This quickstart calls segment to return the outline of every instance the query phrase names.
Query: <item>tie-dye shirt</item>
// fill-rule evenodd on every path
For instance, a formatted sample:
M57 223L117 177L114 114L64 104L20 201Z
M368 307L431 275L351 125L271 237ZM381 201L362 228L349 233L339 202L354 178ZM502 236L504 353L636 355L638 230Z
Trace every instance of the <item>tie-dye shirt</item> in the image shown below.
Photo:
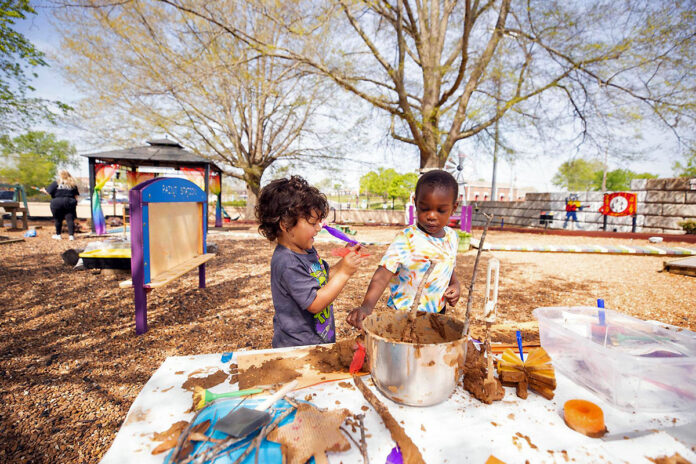
M389 282L390 295L387 304L392 308L400 310L408 310L411 306L421 280L430 265L429 261L436 261L435 268L431 273L421 295L418 310L432 312L438 312L445 308L444 294L450 282L451 276L454 271L459 240L457 233L449 227L444 227L445 235L442 239L433 237L418 229L417 225L412 225L399 232L380 261L380 265L397 274Z

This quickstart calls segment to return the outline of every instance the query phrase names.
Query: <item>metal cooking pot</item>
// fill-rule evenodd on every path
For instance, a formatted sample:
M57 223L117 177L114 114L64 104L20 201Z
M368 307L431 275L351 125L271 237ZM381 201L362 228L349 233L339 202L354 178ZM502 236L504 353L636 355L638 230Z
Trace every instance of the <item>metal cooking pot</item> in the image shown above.
M464 322L454 317L432 313L418 312L416 319L416 333L420 334L418 343L409 343L397 341L408 320L408 312L390 311L370 314L362 323L366 334L366 347L371 375L376 386L384 395L397 403L414 406L430 406L448 399L460 380L466 358L467 338L461 336Z

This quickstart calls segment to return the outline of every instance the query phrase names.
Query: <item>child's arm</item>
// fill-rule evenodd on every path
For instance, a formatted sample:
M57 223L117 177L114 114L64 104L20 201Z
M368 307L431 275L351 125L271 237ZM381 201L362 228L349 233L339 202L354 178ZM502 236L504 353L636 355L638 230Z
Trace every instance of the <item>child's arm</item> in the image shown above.
M387 269L383 266L379 266L375 272L370 282L365 296L361 306L352 310L348 316L347 322L357 328L362 329L362 320L369 315L372 311L377 302L386 288L390 280L395 274Z
M444 294L445 299L447 303L451 306L455 306L459 299L461 294L460 284L456 276L456 272L453 272L448 286Z
M320 312L332 303L342 290L349 279L356 271L359 265L365 258L358 253L359 245L355 250L347 255L336 264L331 270L328 282L318 290L314 300L307 309L310 313L315 314Z

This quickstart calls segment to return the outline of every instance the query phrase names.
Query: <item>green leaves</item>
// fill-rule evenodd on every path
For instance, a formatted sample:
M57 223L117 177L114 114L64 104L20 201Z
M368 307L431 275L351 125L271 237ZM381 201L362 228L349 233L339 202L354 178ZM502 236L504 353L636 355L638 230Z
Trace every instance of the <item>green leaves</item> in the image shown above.
M32 186L44 186L51 182L55 177L58 167L77 166L76 150L69 142L62 140L57 140L54 134L37 131L26 133L11 139L6 136L0 137L0 148L4 162L0 168L0 178L7 182L23 184L26 190Z
M684 164L678 161L674 163L672 167L675 174L680 177L696 177L696 149L692 149L690 153L684 156Z
M569 191L579 191L590 190L594 184L595 172L602 170L603 164L597 161L589 161L581 158L564 162L552 179L552 183Z
M371 171L364 175L360 179L360 193L363 194L380 196L386 198L406 200L415 189L416 182L418 177L416 173L412 173L400 174L393 169L387 169L381 168L377 171Z
M14 29L15 19L24 19L30 14L37 14L27 0L1 0L0 5L0 133L5 133L20 128L24 128L33 122L42 119L52 122L57 115L48 107L54 104L59 112L66 113L71 107L59 102L51 102L36 98L29 97L27 94L35 89L29 84L30 78L36 77L36 73L28 70L41 66L48 66L43 53L34 46L25 36Z
M580 158L564 162L552 179L553 184L563 188L568 191L603 191L602 187L605 167L603 163L593 160L587 160ZM630 189L631 180L641 178L656 178L659 176L649 173L638 173L634 172L629 169L616 169L611 171L606 171L606 191L624 191Z

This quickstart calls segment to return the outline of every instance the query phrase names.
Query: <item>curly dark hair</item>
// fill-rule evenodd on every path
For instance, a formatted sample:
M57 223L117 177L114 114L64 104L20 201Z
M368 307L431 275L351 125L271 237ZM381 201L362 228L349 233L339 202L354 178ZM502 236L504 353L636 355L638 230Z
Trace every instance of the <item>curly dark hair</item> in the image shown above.
M270 241L276 240L281 231L280 226L281 222L287 229L294 227L300 218L309 219L315 214L319 214L319 220L323 220L328 214L329 208L326 196L300 176L291 176L291 177L274 180L261 189L255 211L256 217L260 224L258 228L259 232Z
M415 189L415 200L418 201L419 195L419 191L425 188L429 188L433 190L437 188L451 191L453 195L453 202L456 202L458 198L458 184L456 180L449 172L442 170L432 170L423 174L418 180Z

